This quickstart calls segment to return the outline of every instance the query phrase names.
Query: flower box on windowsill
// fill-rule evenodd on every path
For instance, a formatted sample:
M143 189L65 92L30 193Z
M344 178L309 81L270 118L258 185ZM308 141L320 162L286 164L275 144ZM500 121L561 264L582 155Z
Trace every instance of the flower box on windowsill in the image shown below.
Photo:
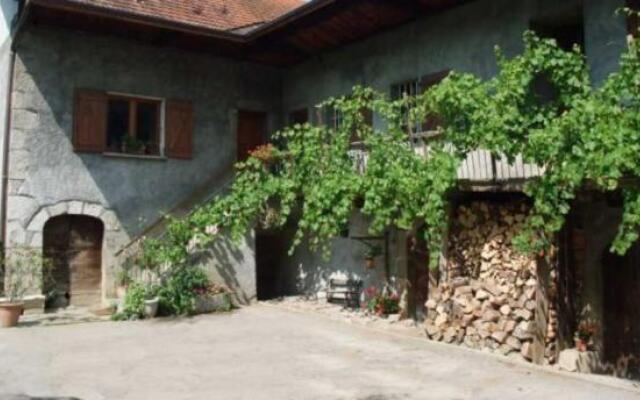
M113 158L136 159L152 160L159 161L165 161L168 159L164 156L158 155L141 154L129 153L109 152L105 152L102 156Z

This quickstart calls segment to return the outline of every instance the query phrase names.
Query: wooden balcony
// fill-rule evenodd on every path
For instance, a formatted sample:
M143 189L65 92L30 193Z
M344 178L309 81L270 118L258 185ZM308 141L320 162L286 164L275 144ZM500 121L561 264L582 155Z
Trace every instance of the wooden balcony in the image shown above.
M478 190L490 190L499 188L508 189L520 189L525 181L542 175L543 169L535 165L525 163L520 155L512 164L504 157L495 157L487 150L480 149L469 153L458 169L458 178L462 186L471 187ZM415 152L420 155L427 156L430 142L439 136L439 132L434 131L412 134L410 140ZM362 174L366 168L368 156L362 142L354 142L350 154L353 159L355 168Z

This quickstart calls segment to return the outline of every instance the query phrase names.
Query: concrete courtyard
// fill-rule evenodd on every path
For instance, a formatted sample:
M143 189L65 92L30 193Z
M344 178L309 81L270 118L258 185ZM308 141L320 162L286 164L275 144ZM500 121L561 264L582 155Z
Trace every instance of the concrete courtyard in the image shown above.
M429 342L423 339L394 335L312 314L298 313L261 305L240 309L232 314L203 316L187 319L159 319L154 321L117 323L109 322L47 327L31 327L0 331L0 399L155 399L275 399L346 399L369 400L436 399L639 399L640 392L632 383L608 378L562 374L481 353Z

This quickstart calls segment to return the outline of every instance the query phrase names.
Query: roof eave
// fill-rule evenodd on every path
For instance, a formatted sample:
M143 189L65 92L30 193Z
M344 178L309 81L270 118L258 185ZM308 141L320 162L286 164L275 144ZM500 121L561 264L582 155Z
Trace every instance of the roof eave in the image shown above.
M78 12L103 17L109 17L124 21L143 24L159 28L178 31L191 34L204 36L237 43L247 43L249 36L227 31L187 24L162 18L114 9L75 2L53 2L50 0L26 0L26 7L34 5L45 8L65 11Z
M301 18L318 10L337 2L337 0L313 0L288 12L273 20L266 23L252 31L246 36L250 41L283 27L297 19Z

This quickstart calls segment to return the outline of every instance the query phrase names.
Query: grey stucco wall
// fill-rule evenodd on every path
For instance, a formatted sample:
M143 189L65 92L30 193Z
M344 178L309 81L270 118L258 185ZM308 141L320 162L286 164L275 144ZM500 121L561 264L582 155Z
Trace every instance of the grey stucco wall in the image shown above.
M350 278L362 280L364 287L378 286L390 279L401 278L406 278L406 245L402 231L391 230L387 235L372 236L368 231L368 219L355 211L351 218L348 237L341 237L333 240L330 247L331 253L328 259L318 252L311 251L308 246L303 243L296 249L292 256L282 257L282 265L269 280L277 285L272 290L280 295L301 294L309 296L319 295L324 296L330 278ZM387 252L376 258L374 269L366 269L364 255L367 247L365 243L379 246ZM294 229L283 236L288 239L292 238ZM289 248L292 241L288 240L284 248ZM389 276L386 275L388 269Z
M620 55L626 48L626 40L627 28L625 20L622 16L616 15L616 11L625 6L625 0L585 0L584 12L585 30L585 46L591 71L591 77L594 84L599 84L611 73L616 71L619 65Z
M577 4L578 0L479 0L444 13L418 20L401 27L317 57L285 71L189 53L174 49L151 47L112 38L45 28L29 28L20 42L15 81L10 168L9 237L17 244L39 245L42 241L41 228L49 217L63 213L83 213L100 217L109 229L105 242L105 270L115 269L116 261L111 255L164 211L177 203L212 176L225 176L235 157L235 133L234 110L239 108L270 111L270 126L278 127L280 117L292 110L312 106L328 97L348 93L355 84L365 84L387 93L391 84L447 69L474 73L486 79L497 72L493 47L498 44L508 56L517 54L522 48L521 36L533 17ZM195 108L194 160L188 161L170 160L160 161L108 158L99 155L79 154L72 152L71 139L73 89L78 87L91 88L142 95L192 100ZM368 272L363 269L362 245L351 238L340 238L333 243L334 255L328 262L303 247L284 263L281 278L284 292L317 290L334 273L362 277L367 285L383 281L382 268ZM600 81L617 67L619 53L624 47L626 29L623 18L613 16L624 0L584 0L585 45L594 81ZM254 236L250 235L245 246L235 250L225 244L213 250L201 261L214 275L243 288L243 299L255 298ZM401 277L406 275L405 245L400 237L391 237L390 272Z
M448 69L463 72L470 72L484 78L493 76L497 71L494 48L498 44L507 56L516 55L522 48L522 33L528 28L532 19L553 14L554 9L560 11L580 3L580 0L525 0L516 2L507 0L479 0L444 13L424 18L396 29L317 57L288 71L284 81L283 105L286 111L312 106L329 97L348 93L354 85L365 84L388 94L392 84ZM589 64L596 82L617 68L620 53L625 47L626 25L624 18L616 15L616 10L624 5L624 0L584 0L583 17L585 28L585 46Z
M244 109L270 112L270 124L275 125L280 114L281 78L279 70L166 48L152 47L112 38L60 30L31 27L25 31L18 44L13 97L11 150L9 176L10 186L8 205L9 244L41 245L42 238L38 233L47 218L60 213L87 213L87 208L94 207L90 214L99 214L106 220L113 235L105 238L105 251L110 255L149 224L214 176L227 177L236 155L235 110ZM72 148L73 96L75 88L88 88L139 95L190 100L194 108L193 159L160 161L106 157L99 154L75 153ZM255 297L254 272L247 270L248 278L242 279L247 298ZM252 259L252 246L245 246L240 249L243 259ZM107 270L113 269L115 260L105 259Z
M625 0L526 0L519 1L500 0L479 0L441 14L423 18L398 28L314 58L287 71L283 83L283 108L286 112L306 107L310 108L329 97L349 93L354 85L366 85L388 94L392 84L445 70L473 73L483 78L491 77L497 73L494 47L498 44L506 56L514 56L522 50L522 33L529 28L531 20L551 15L582 6L585 37L585 50L594 83L598 83L617 68L620 54L625 47L626 23L624 18L615 13L623 5ZM335 253L331 260L325 261L306 250L296 253L288 272L298 274L302 271L338 271L356 276L362 276L362 259L359 244L352 239L337 239L334 244ZM395 253L396 273L401 277L406 276L402 265L407 263L400 250ZM312 283L307 281L307 286L319 285L325 280L318 278ZM382 122L374 118L374 126L382 130ZM371 284L375 279L366 278Z

